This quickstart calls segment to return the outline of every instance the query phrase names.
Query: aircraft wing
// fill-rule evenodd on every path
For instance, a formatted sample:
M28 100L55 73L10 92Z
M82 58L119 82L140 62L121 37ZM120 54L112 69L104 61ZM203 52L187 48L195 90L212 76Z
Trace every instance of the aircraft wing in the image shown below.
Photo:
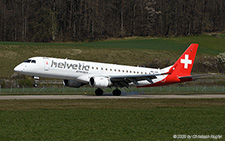
M156 79L158 77L156 76L163 75L166 73L162 74L153 74L137 75L127 75L109 76L112 83L117 87L129 87L129 83L133 82L137 87L139 85L138 81L145 80L146 80L150 83L153 83L152 79Z

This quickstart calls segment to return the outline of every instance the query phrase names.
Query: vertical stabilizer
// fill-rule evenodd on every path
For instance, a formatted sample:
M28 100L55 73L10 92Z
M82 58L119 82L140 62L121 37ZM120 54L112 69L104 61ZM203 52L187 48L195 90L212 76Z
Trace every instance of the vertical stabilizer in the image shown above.
M175 63L168 72L172 74L172 75L183 76L187 76L191 75L191 72L194 62L198 47L198 44L191 44L181 56Z

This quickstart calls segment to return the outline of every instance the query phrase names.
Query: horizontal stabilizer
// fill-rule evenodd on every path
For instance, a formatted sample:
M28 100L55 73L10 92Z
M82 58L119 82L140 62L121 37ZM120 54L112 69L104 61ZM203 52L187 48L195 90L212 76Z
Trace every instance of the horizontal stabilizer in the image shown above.
M201 77L212 75L213 74L202 74L198 75L193 75L187 76L177 77L182 80L185 79L193 79L191 80L197 79Z

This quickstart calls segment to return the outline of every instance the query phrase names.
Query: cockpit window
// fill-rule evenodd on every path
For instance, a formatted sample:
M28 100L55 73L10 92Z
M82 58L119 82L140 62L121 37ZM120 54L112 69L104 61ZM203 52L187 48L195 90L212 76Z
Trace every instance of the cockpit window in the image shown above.
M29 59L23 62L27 63L36 63L36 60L32 60Z
M30 63L32 61L29 59L23 62L27 63Z

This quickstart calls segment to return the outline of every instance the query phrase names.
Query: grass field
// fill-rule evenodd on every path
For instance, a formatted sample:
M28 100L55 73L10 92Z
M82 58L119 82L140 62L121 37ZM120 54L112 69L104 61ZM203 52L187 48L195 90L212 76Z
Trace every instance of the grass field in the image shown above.
M14 73L13 69L16 65L30 57L39 56L43 56L63 58L76 59L81 60L102 62L111 63L130 65L146 65L154 59L158 59L160 61L165 62L169 59L172 64L191 43L199 43L200 47L197 56L206 55L216 55L220 53L225 52L225 39L223 38L215 37L207 35L203 35L201 36L182 37L166 38L159 38L139 37L122 39L91 42L73 43L32 43L10 42L0 42L0 66L1 70L0 77L9 77Z
M141 37L137 37L121 39L110 40L100 41L91 42L71 43L32 43L24 42L26 43L20 42L0 42L0 45L6 45L31 46L37 46L41 47L43 46L62 47L78 47L99 48L106 48L127 49L142 49L159 50L178 51L182 52L183 51L192 43L197 43L202 47L198 50L203 54L209 54L214 55L225 51L224 47L225 43L224 39L223 39L216 37L207 35L203 35L201 36L181 37L165 38L161 38ZM221 34L222 38L225 35Z
M225 133L225 99L187 99L183 100L179 99L160 99L156 100L144 99L134 99L132 100L9 100L0 102L0 139L3 140L172 140L174 135L223 135L223 140Z

